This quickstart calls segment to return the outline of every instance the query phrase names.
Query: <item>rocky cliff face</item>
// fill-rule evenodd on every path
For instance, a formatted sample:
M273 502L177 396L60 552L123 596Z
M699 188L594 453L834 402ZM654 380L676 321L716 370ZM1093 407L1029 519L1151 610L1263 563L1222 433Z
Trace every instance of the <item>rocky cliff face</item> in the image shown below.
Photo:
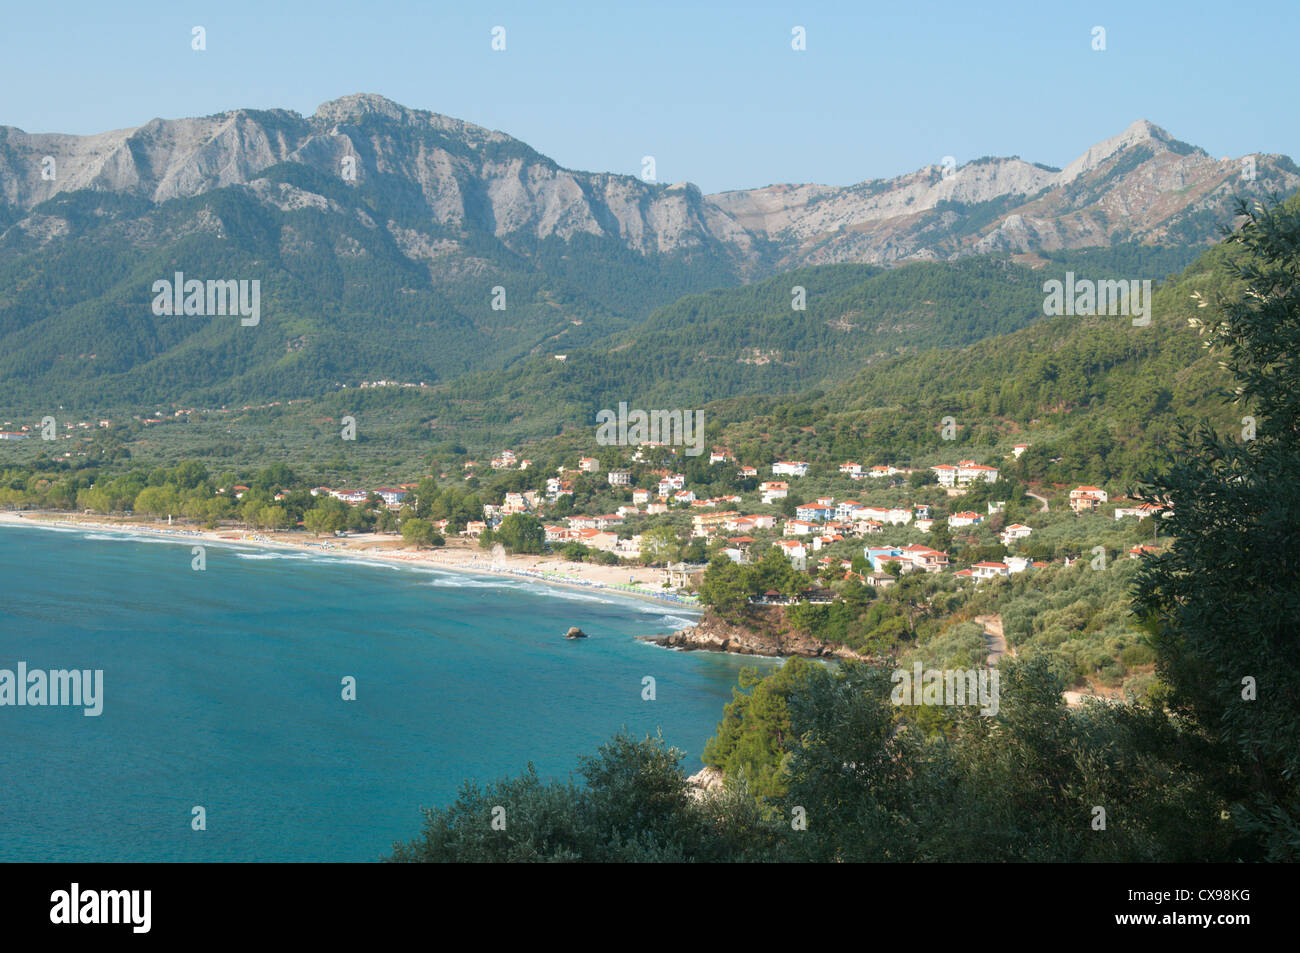
M782 265L948 258L971 253L1011 253L1099 246L1125 241L1158 243L1201 242L1213 237L1204 228L1210 219L1225 220L1233 194L1289 193L1300 185L1300 171L1287 157L1270 155L1214 159L1201 150L1176 140L1158 126L1140 119L1119 135L1092 146L1064 169L1055 170L1014 158L985 158L960 167L931 167L891 180L874 180L843 188L809 185L781 185L709 197L742 226L780 246Z
M909 175L846 186L784 185L705 196L693 185L645 183L636 177L566 170L510 136L365 93L325 103L310 118L284 110L239 110L203 118L151 121L137 128L84 136L35 134L0 126L0 202L23 213L61 193L83 190L118 193L161 203L226 187L252 185L270 166L299 163L338 178L351 163L357 179L379 176L419 200L421 217L431 226L472 227L518 245L554 237L569 243L581 235L612 240L641 255L687 253L704 249L732 260L738 274L752 276L779 268L834 262L886 262L953 257L978 252L1022 252L1105 245L1120 241L1193 243L1212 240L1234 193L1261 195L1300 188L1300 170L1286 157L1268 155L1216 160L1144 120L1092 147L1062 171L1014 158L984 158L958 168L927 167ZM23 228L59 234L57 223L26 221Z
M646 183L634 177L568 171L512 137L430 112L409 109L378 96L361 93L323 104L311 118L287 111L239 110L201 119L153 120L140 127L89 136L34 134L0 126L0 201L26 211L61 193L88 190L122 193L158 203L196 196L221 187L251 185L267 168L283 162L304 164L345 182L380 176L417 190L429 224L470 227L504 237L572 239L579 235L616 239L641 254L684 252L708 245L722 247L741 264L757 260L751 235L693 186Z
M728 623L711 612L706 614L696 626L682 629L668 636L646 637L646 641L670 648L726 652L737 654L776 657L798 656L807 658L846 659L869 662L874 660L841 645L824 642L810 635L796 631L790 627L781 606L750 606L743 624Z

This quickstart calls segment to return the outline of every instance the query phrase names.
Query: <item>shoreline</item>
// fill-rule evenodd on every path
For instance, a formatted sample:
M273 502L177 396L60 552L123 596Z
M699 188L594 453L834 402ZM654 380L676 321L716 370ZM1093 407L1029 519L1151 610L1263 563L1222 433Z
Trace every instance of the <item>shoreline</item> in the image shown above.
M79 518L74 514L8 511L0 513L0 526L22 526L54 530L118 532L130 536L145 536L177 542L193 541L214 545L323 555L356 562L371 561L494 578L503 577L530 580L543 585L577 591L594 591L700 614L699 604L675 596L615 580L616 575L625 578L653 570L574 563L552 556L508 555L496 558L463 540L452 538L446 548L426 550L408 549L400 537L366 534L337 538L284 538L296 534L258 532L235 528L209 530L187 526L159 526L133 520L111 521L101 518Z

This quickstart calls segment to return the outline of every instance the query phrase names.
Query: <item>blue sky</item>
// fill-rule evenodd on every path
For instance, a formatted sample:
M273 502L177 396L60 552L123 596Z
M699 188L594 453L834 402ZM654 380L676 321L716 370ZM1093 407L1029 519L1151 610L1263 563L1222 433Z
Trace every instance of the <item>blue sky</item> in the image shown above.
M1297 0L1236 2L908 2L557 4L553 3L259 2L106 4L101 1L10 5L0 46L0 123L30 131L86 133L138 125L152 118L211 114L238 107L285 107L308 115L324 100L364 91L508 132L570 168L638 174L643 155L654 155L660 182L689 180L712 192L786 182L842 184L900 174L952 155L961 163L985 155L1010 155L1061 167L1088 147L1144 117L1217 156L1273 151L1300 158L1300 131L1294 46L1300 14ZM191 28L206 28L207 51L191 50ZM807 50L791 50L791 30L806 28ZM491 50L491 29L506 29L506 51ZM1093 27L1106 28L1106 50L1092 50Z

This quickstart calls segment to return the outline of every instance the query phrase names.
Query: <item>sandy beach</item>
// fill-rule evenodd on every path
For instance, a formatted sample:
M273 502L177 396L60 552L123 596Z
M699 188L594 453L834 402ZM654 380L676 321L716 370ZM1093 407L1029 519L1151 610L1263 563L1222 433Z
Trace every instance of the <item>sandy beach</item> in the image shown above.
M169 526L165 520L124 519L53 512L0 512L0 526L13 525L108 531L204 543L307 552L349 559L381 560L456 572L529 578L543 584L575 588L607 590L611 593L688 608L699 608L694 598L679 596L662 589L658 570L641 567L607 566L573 562L556 556L516 555L485 552L475 542L455 537L448 538L445 548L417 550L406 545L400 537L383 534L354 534L343 537L314 537L302 532L259 532L236 527L205 529L178 520Z

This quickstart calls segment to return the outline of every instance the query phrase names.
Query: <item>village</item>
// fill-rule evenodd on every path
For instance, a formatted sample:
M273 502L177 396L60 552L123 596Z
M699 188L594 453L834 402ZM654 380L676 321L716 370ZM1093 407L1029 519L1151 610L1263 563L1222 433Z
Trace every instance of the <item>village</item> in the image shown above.
M450 517L431 521L438 534L477 540L515 514L539 521L547 550L607 564L657 567L663 589L685 593L696 587L710 559L720 554L740 565L750 565L767 549L776 548L796 570L809 574L808 599L826 592L816 584L854 578L877 589L889 588L907 573L945 574L975 584L1045 568L1053 561L1067 565L1084 556L1068 553L1047 557L1033 546L1040 513L1047 515L1046 498L1028 494L1034 513L1007 520L1007 500L987 498L987 490L1011 488L998 466L966 459L914 469L885 464L866 466L853 462L817 466L808 461L782 460L760 468L740 462L726 449L716 449L707 457L710 471L726 471L740 491L710 495L675 468L676 449L648 442L610 468L588 455L546 477L543 489L507 490L496 496L479 485L482 515L459 526ZM1068 491L1068 510L1073 517L1100 515L1139 522L1162 512L1158 505L1111 497L1101 486L1080 485ZM411 516L410 501L420 484L409 483L363 491L313 487L312 496L329 495L350 505L378 503L402 517ZM505 449L487 463L488 472L533 470L532 460ZM800 492L802 485L846 487L847 498L833 493ZM465 461L462 479L480 484L478 461ZM1141 542L1125 551L1131 559L1158 548ZM955 545L985 557L963 561L951 553ZM982 498L978 509L957 506L974 491ZM1018 444L1007 455L1017 459L1030 445ZM591 505L574 504L577 490Z

